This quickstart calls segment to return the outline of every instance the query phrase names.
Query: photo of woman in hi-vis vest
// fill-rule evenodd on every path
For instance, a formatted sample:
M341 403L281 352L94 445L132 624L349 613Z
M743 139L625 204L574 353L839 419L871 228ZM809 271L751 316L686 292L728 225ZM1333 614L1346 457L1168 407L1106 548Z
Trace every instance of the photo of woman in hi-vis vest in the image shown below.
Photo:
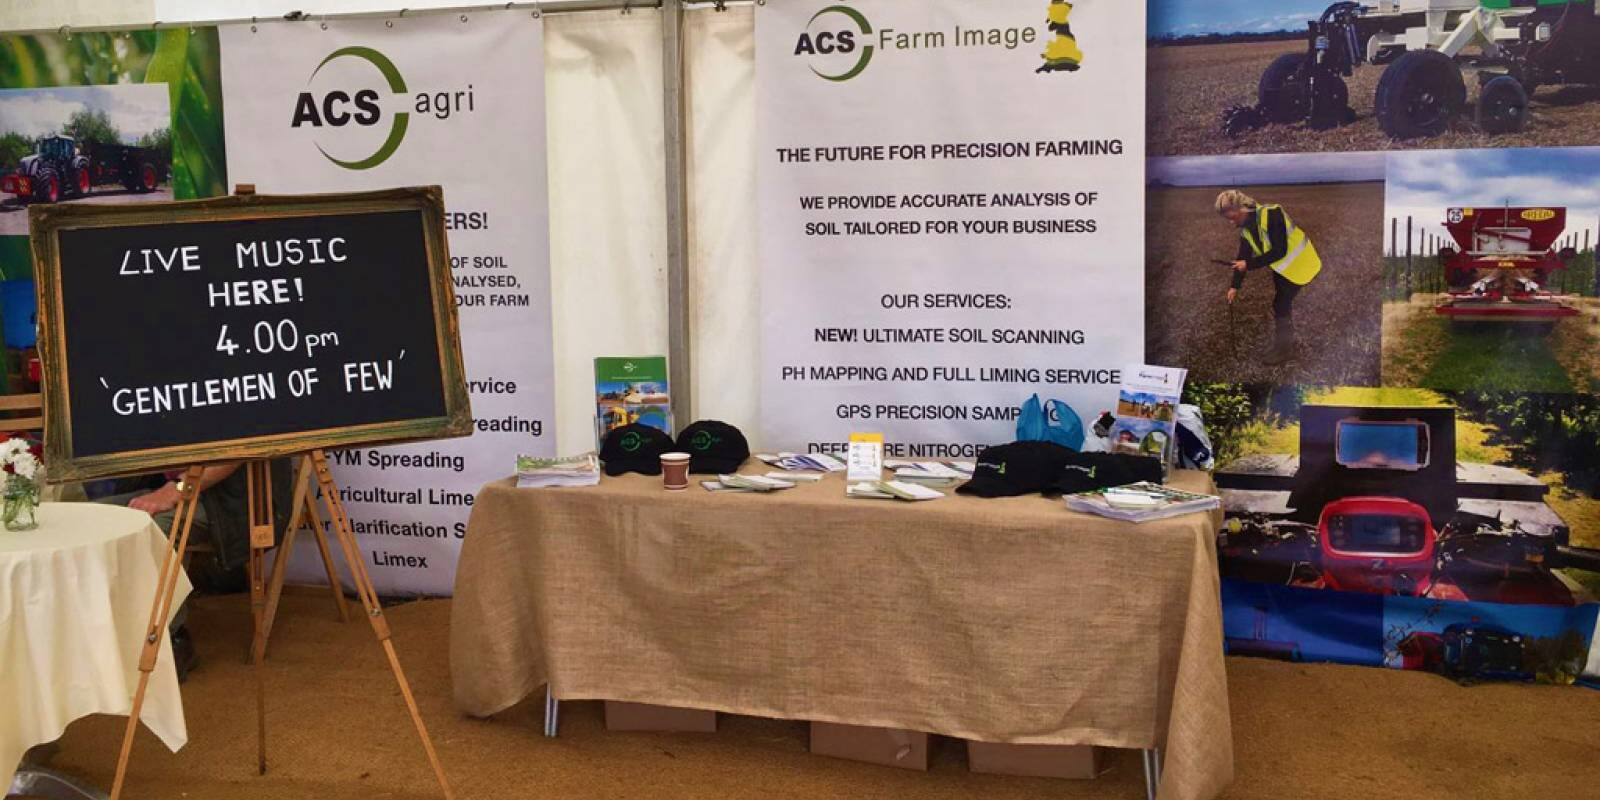
M1322 262L1307 233L1296 226L1282 207L1272 204L1261 204L1241 191L1228 189L1217 196L1215 207L1219 214L1240 230L1240 242L1226 299L1230 304L1234 302L1248 272L1268 267L1272 272L1275 291L1273 304L1274 335L1261 356L1265 364L1274 365L1286 363L1295 356L1295 341L1293 318L1293 302L1298 293L1321 272Z

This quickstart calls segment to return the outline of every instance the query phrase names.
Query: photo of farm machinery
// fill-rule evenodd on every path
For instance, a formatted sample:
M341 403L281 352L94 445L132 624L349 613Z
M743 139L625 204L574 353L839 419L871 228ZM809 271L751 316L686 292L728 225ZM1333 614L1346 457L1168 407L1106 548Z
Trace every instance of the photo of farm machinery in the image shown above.
M1526 323L1548 324L1581 313L1568 299L1547 290L1551 273L1567 268L1578 256L1575 248L1557 248L1557 243L1567 227L1567 209L1559 207L1506 207L1494 208L1450 208L1443 223L1455 245L1440 248L1439 254L1448 288L1448 298L1435 307L1435 312L1461 322Z
M15 169L0 176L0 191L14 195L21 202L52 203L89 195L97 186L118 185L128 192L139 193L153 192L166 178L168 167L164 155L150 148L98 142L78 142L70 136L45 136L37 140L34 154L23 157Z
M1249 456L1215 473L1228 517L1217 543L1222 577L1260 583L1445 600L1572 606L1592 600L1581 585L1558 572L1566 568L1600 573L1600 550L1571 546L1569 526L1544 502L1549 487L1518 470L1487 464L1456 463L1454 408L1359 407L1306 405L1301 410L1300 455Z
M1307 51L1278 56L1260 76L1255 106L1235 106L1223 112L1222 129L1230 137L1272 124L1306 123L1315 130L1330 129L1356 121L1345 80L1363 65L1384 66L1374 97L1378 125L1391 138L1402 140L1440 135L1469 107L1464 69L1474 70L1479 89L1473 110L1478 129L1491 134L1518 132L1527 123L1529 99L1540 86L1569 84L1600 85L1600 4L1593 0L1374 0L1370 3L1337 1L1308 24Z
M1435 672L1462 679L1480 680L1526 680L1530 678L1525 650L1526 636L1500 626L1481 624L1457 623L1446 627L1442 632L1420 631L1407 635L1397 646L1402 668Z

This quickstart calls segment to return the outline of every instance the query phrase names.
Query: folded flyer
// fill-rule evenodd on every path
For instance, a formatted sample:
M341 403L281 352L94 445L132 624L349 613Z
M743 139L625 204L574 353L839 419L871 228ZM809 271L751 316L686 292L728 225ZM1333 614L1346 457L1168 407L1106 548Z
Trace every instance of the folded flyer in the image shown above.
M711 486L712 481L706 481L702 485L710 491L727 490L753 492L768 492L792 488L797 485L789 481L763 476L730 474L718 476L715 487Z
M895 480L896 481L866 481L848 484L846 493L847 497L866 499L884 499L910 501L924 501L944 498L945 494L929 487L912 482Z

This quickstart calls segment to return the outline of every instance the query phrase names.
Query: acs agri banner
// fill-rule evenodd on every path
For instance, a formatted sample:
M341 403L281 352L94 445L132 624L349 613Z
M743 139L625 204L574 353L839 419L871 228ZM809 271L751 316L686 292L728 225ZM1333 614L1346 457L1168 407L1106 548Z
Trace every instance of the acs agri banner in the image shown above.
M757 7L758 189L762 294L762 416L765 447L835 451L853 431L884 432L891 457L971 457L984 445L1013 440L1016 410L1032 393L1066 401L1088 422L1114 402L1124 365L1143 362L1145 4L1102 0L933 0L911 3L894 0L776 0Z
M509 473L518 454L553 455L553 378L549 284L542 22L526 12L485 12L469 16L427 15L406 18L223 26L220 30L229 180L254 184L262 194L335 192L438 183L444 189L454 276L476 432L468 439L384 448L365 448L334 454L339 483L377 588L386 593L450 594L459 546L475 491L486 482ZM297 551L290 576L321 577L316 548Z

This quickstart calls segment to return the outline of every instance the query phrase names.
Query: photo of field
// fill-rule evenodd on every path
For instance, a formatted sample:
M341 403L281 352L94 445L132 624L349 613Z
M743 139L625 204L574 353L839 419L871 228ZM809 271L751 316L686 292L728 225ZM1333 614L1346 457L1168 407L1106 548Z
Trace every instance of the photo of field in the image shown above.
M1380 225L1383 211L1382 155L1311 157L1254 157L1152 160L1152 184L1148 191L1146 292L1147 362L1188 368L1193 380L1256 383L1370 386L1379 384L1382 292ZM1265 269L1250 272L1234 305L1226 303L1231 269L1211 262L1234 259L1240 234L1216 213L1212 203L1223 188L1241 188L1260 202L1281 204L1296 225L1306 231L1323 259L1323 272L1299 293L1293 308L1298 345L1295 358L1277 367L1263 363L1261 353L1273 329L1273 280ZM1308 182L1248 184L1271 176ZM1332 181L1337 174L1360 180Z
M1390 154L1386 197L1382 370L1383 384L1445 391L1600 392L1600 278L1596 269L1596 246L1600 229L1600 148L1573 148L1558 150L1516 149L1453 153ZM1496 207L1533 207L1563 214L1565 222L1553 243L1527 245L1536 253L1568 251L1571 257L1539 286L1551 294L1542 306L1571 309L1568 316L1519 322L1458 320L1439 312L1452 304L1441 248L1461 248L1443 225L1454 210L1477 205Z
M1444 135L1401 142L1392 140L1380 130L1374 116L1374 97L1383 66L1365 65L1347 80L1350 105L1358 115L1355 123L1327 131L1314 131L1304 124L1273 125L1230 139L1220 128L1221 113L1230 106L1256 104L1258 83L1263 70L1280 55L1307 51L1305 38L1287 40L1184 45L1154 45L1149 49L1147 120L1149 155L1156 156L1299 152L1583 145L1600 142L1600 87L1542 87L1531 97L1529 125L1522 132L1489 136L1477 130L1469 108ZM1470 105L1475 101L1478 83L1474 69L1463 70Z

